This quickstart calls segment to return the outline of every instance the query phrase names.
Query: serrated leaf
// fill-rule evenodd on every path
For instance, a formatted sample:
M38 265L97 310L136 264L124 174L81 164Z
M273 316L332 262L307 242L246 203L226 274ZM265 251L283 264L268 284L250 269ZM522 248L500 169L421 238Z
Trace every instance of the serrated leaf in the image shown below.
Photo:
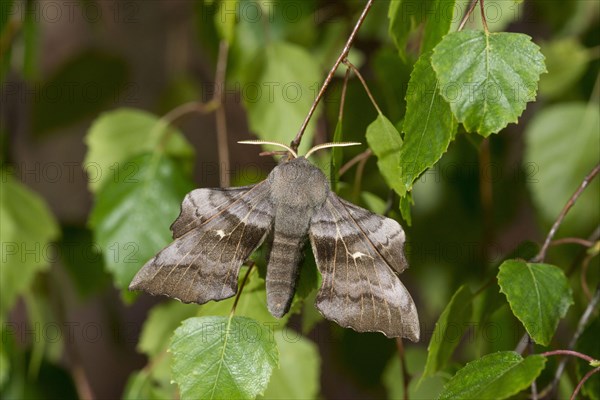
M528 184L533 194L533 199L548 228L560 213L565 204L584 178L600 160L600 148L597 143L600 133L600 115L597 102L587 104L578 102L555 105L548 107L536 114L529 124L525 133L526 149L524 158ZM564 219L560 232L564 234L594 230L600 217L600 209L598 205L598 194L600 190L600 179L594 179L577 201L577 206L572 208ZM576 154L577 156L566 156L566 154Z
M587 326L579 338L576 345L575 350L581 353L589 355L596 359L600 359L600 342L598 339L598 332L600 332L600 317L596 317ZM591 399L600 400L600 375L597 373L590 377L582 387L582 393L586 395ZM578 380L582 379L584 375L590 371L591 367L595 367L598 365L592 366L587 361L577 358L577 367L576 369Z
M40 134L56 129L95 114L110 105L126 86L128 74L128 66L122 57L94 50L86 50L66 62L40 87L39 91L48 95L35 96L32 105L31 122L33 133ZM35 27L35 21L30 23ZM35 46L34 42L31 46Z
M489 354L469 363L455 374L445 385L438 399L472 399L476 400L489 399L500 400L511 396L530 386L533 381L540 373L544 367L547 358L539 355L530 356L524 359L517 353L510 351Z
M569 307L573 302L571 288L562 270L555 266L547 264L530 263L520 260L507 260L499 267L498 282L501 292L505 294L513 313L521 322L529 334L537 343L545 346L549 345L557 327L559 320L564 317Z
M179 385L182 398L207 399L237 399L254 398L265 390L272 372L278 363L278 350L272 332L256 321L246 317L201 317L188 319L175 332L170 347L173 358L172 367L173 378Z
M0 230L2 258L0 262L0 317L11 309L17 297L29 287L37 272L46 269L50 262L48 258L48 244L59 236L59 227L53 215L42 198L12 177L8 171L1 169L0 173L2 181L2 188L0 192Z
M114 172L124 163L135 156L157 150L165 135L169 135L164 144L164 152L169 155L182 161L187 171L191 171L191 163L195 152L179 130L172 128L165 132L166 127L157 116L142 110L130 108L121 108L100 115L93 123L88 132L85 139L88 149L84 162L89 181L89 187L92 192L96 192L105 182L114 179Z
M457 124L448 104L439 94L437 77L430 63L431 52L422 55L415 65L408 86L406 99L407 103L407 109L402 128L405 133L403 145L400 150L401 168L401 176L406 192L410 191L416 179L428 168L434 165L442 156L455 136L457 128Z
M449 104L457 120L463 124L467 132L476 132L486 137L501 130L509 123L516 122L526 107L526 103L535 99L539 77L545 70L543 58L538 46L531 42L531 38L527 35L515 33L488 33L481 31L462 31L449 34L435 47L432 57L432 63L440 84L440 92Z
M374 122L367 127L366 136L367 141L374 154L376 155L378 160L377 164L380 171L389 186L402 196L405 192L405 188L400 179L401 174L400 159L400 152L403 142L400 134L389 120L384 115L379 114Z
M115 179L109 181L98 191L95 204L90 217L90 224L93 229L95 239L102 250L106 268L113 274L116 286L126 290L131 280L144 263L171 242L170 226L179 213L181 202L186 193L192 189L192 185L188 177L181 169L177 163L167 157L156 154L146 154L123 163L116 172Z
M248 113L250 128L260 139L286 143L291 142L303 122L312 103L321 78L319 67L310 54L303 48L289 43L275 42L267 46L264 53L261 57L266 64L258 80L253 82L246 82L243 92L243 97ZM300 148L301 155L310 147L314 133L315 115L306 130Z
M452 297L437 321L428 348L427 362L421 379L434 375L437 372L445 368L449 361L454 351L459 344L462 337L469 326L469 322L473 313L473 309L472 305L473 295L471 291L464 284L455 293Z
M318 398L320 386L320 357L316 344L294 332L290 333L280 332L275 337L277 345L279 349L279 369L274 369L266 390L261 398L268 399L296 399L301 400Z

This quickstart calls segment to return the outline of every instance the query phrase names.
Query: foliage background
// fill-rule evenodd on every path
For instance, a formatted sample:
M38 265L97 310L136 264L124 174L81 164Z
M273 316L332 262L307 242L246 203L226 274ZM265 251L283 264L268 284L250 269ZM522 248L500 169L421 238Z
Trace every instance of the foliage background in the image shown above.
M273 3L272 13L242 1L243 18L233 26L218 2L166 1L2 1L0 10L2 190L2 245L0 386L4 398L78 397L90 390L98 398L172 396L169 367L159 356L178 322L197 313L196 307L122 291L139 266L170 240L167 228L178 213L180 199L192 187L218 187L222 170L235 185L260 180L276 163L271 157L258 157L258 149L235 144L252 133L287 143L295 136L320 83L340 51L365 2L354 1L291 1ZM549 73L542 75L537 100L529 104L518 122L485 140L460 128L446 155L415 182L410 226L406 223L410 269L401 277L418 304L422 335L420 344L404 344L413 397L434 397L448 378L467 362L496 351L514 349L525 330L512 314L496 283L473 303L474 312L465 317L469 333L449 340L458 347L449 364L418 388L435 322L461 284L476 291L497 274L499 263L515 255L532 258L540 244L565 202L600 157L598 104L599 6L596 1L490 1L486 2L490 30L527 33L541 47ZM359 334L320 320L309 330L314 311L306 310L289 318L289 326L308 337L303 349L285 348L290 342L280 339L280 361L302 386L286 388L327 398L401 397L403 388L396 344L379 334ZM348 58L359 67L384 115L397 127L405 115L407 85L419 51L421 29L412 30L399 51L396 36L389 34L388 1L376 1ZM569 244L551 247L547 260L567 273L574 300L547 349L565 348L588 301L584 286L593 292L600 279L597 258L592 259L582 279L582 247ZM231 164L226 172L219 158L214 114L188 113L176 121L174 132L163 141L159 118L187 102L212 100L220 37L231 38L225 93L223 97ZM365 145L343 151L343 163L366 149L365 131L378 115L356 76L347 82L342 137ZM343 176L338 190L376 212L383 212L391 194L374 157L367 159L361 176L355 167ZM560 227L558 237L598 238L600 188L597 178ZM343 78L341 67L302 143L331 141L336 128ZM121 224L105 217L114 202L148 181L153 187L123 210ZM586 366L570 361L561 383L560 395L569 396ZM169 156L158 162L158 178L145 171L146 161L129 158L156 149ZM278 89L290 81L302 88L302 96L292 101ZM600 358L592 333L586 333L580 343L587 354ZM548 360L539 387L550 381L558 360ZM102 191L103 180L127 184ZM227 315L226 305L201 312ZM391 216L401 220L396 198ZM144 321L154 322L139 340ZM285 3L299 14L282 14ZM476 10L469 27L479 27ZM329 156L318 160L326 169ZM299 362L285 364L283 355ZM591 330L597 332L597 312ZM461 17L453 17L453 31Z

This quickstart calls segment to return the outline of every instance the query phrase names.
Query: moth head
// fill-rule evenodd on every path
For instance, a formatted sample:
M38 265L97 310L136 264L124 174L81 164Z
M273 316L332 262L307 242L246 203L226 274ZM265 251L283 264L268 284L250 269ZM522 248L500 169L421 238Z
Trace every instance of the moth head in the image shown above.
M319 150L335 147L344 147L362 144L358 142L338 142L336 143L327 143L318 145L313 147L308 151L304 157L308 158L314 153ZM294 158L298 158L298 154L290 147L284 144L276 142L260 140L248 140L244 141L238 141L238 143L243 144L251 144L260 145L264 144L277 146L282 147Z

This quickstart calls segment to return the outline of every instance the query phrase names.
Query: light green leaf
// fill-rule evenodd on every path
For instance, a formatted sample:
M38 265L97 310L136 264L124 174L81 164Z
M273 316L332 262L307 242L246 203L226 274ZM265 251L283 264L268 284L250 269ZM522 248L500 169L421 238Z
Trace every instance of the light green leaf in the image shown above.
M316 345L309 340L292 331L287 330L278 333L275 337L277 345L279 349L279 368L274 370L266 390L263 397L265 399L297 399L301 400L318 398L320 386L320 356Z
M107 181L116 180L115 173L119 168L123 168L126 161L133 157L144 153L158 150L162 139L165 135L169 135L165 142L164 152L172 157L181 159L187 171L191 171L191 163L194 156L194 151L180 131L172 128L165 132L166 127L156 116L145 111L131 108L123 108L103 114L95 120L88 132L85 139L88 149L84 162L89 181L89 188L94 193Z
M431 52L422 55L415 65L408 86L406 99L407 103L407 109L402 128L405 133L403 145L400 150L401 170L401 177L406 191L410 191L416 179L428 168L434 165L446 151L450 143L454 139L457 128L457 124L448 104L440 95L436 76L430 62Z
M0 233L2 258L0 262L0 317L11 309L17 297L29 287L37 272L46 269L50 262L48 258L49 252L48 244L59 236L59 227L54 217L41 197L13 178L7 170L1 169L0 173L2 182L2 187L0 191Z
M260 139L286 143L291 142L303 122L316 95L321 77L319 68L309 52L298 46L288 43L276 42L266 46L265 53L261 56L266 64L262 73L257 81L245 83L242 93L248 113L250 128ZM310 147L314 133L314 121L317 119L315 115L306 130L300 148L301 155Z
M472 304L473 296L470 290L464 284L454 294L437 321L428 348L428 355L422 379L433 375L437 372L445 368L453 353L460 342L462 337L469 326L469 322L472 318L473 310Z
M565 38L546 43L541 46L541 51L545 57L548 73L541 76L539 84L540 94L549 98L556 98L575 85L576 81L582 76L586 69L590 56L588 50L578 41L572 38Z
M278 363L278 350L272 332L260 323L249 318L235 317L201 317L188 319L175 331L170 348L173 357L172 368L173 378L179 385L182 398L199 399L237 399L254 398L265 390L272 372Z
M516 394L528 387L544 368L546 358L539 355L530 356L524 359L517 353L510 351L489 354L469 363L459 371L448 381L438 399L472 399L476 400L489 399L500 400Z
M579 186L582 180L600 160L600 149L598 145L600 134L600 116L597 103L565 103L545 108L535 115L525 131L526 149L524 160L528 183L539 211L548 227L555 220L570 197ZM571 208L560 229L565 234L593 230L600 218L600 209L598 205L598 194L600 190L600 179L594 179L577 201L576 207Z
M133 277L141 267L146 262L161 249L171 242L170 226L179 213L181 202L186 193L192 189L192 185L187 176L174 161L164 156L146 154L120 164L120 168L116 171L115 181L110 180L99 190L89 221L94 233L95 240L102 249L106 267L114 276L116 286L126 290Z
M196 315L199 309L198 305L192 304L185 304L175 300L165 302L153 307L144 323L138 344L136 349L150 357L154 357L166 349L175 329L180 326L181 322Z
M576 345L575 350L581 353L589 355L594 358L600 359L600 342L598 339L598 332L600 332L600 317L596 316L587 326L579 338ZM590 398L596 400L600 399L600 374L596 373L588 379L582 388L582 392ZM578 358L576 371L578 380L582 379L585 374L589 372L592 367L587 361Z
M563 272L560 268L547 264L530 263L520 260L507 260L499 267L498 283L502 291L506 296L514 315L520 320L531 337L538 343L545 346L549 345L560 319L564 317L569 307L573 302L571 289Z
M421 48L421 54L427 53L433 49L450 30L452 22L458 18L454 15L458 7L455 6L456 0L429 0L424 4L428 4L428 9L426 13L426 19L423 34L423 40Z
M403 142L400 134L389 120L384 115L379 114L375 121L370 124L367 128L366 137L369 146L378 159L378 168L389 186L402 196L406 190L400 179L401 174L400 159L400 152Z
M515 33L488 33L481 31L462 31L448 34L435 48L432 57L432 63L440 84L440 92L449 104L455 116L464 126L467 132L476 132L486 137L501 130L509 123L516 122L526 106L527 102L534 100L540 74L545 72L543 58L538 46L531 42L531 38L527 35Z

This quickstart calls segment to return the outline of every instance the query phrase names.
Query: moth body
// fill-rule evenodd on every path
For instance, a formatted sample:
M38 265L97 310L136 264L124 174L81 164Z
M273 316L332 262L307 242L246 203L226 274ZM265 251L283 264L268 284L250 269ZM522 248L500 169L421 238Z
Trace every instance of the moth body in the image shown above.
M303 156L279 165L273 170L267 179L270 186L270 196L274 209L274 228L272 245L268 261L266 283L268 308L272 315L279 318L288 312L294 295L304 248L310 227L310 222L315 212L323 206L329 192L329 187L326 177L319 169L308 162Z

